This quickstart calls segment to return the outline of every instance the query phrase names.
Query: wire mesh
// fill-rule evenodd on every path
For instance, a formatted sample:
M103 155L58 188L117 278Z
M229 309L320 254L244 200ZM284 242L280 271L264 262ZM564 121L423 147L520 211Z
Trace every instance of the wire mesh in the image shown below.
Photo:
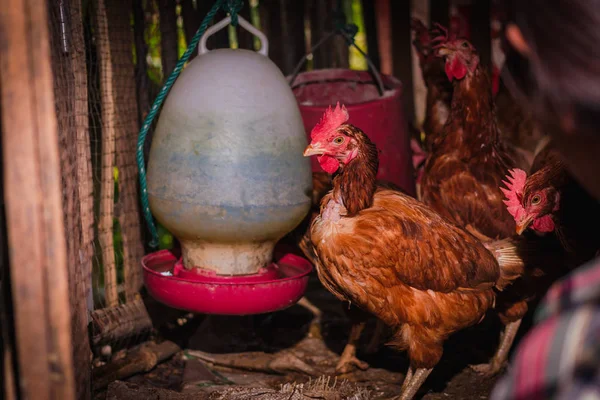
M85 54L83 50L83 34L80 2L64 0L59 2L49 1L49 21L55 96L60 148L60 162L62 178L62 197L67 249L73 345L73 356L75 367L78 399L86 399L90 397L89 387L90 377L89 369L90 349L87 332L88 316L87 298L90 289L93 217L91 212L92 194L90 183L90 163L87 104L87 79L85 71Z
M141 232L135 151L139 120L134 61L134 40L131 19L133 8L132 1L98 0L89 3L88 28L86 37L87 63L89 82L91 148L94 194L94 211L96 223L96 243L94 255L93 282L94 309L114 308L126 302L139 301L139 291L142 285L140 262L144 252ZM130 340L137 340L135 336L111 345L117 348L126 347ZM92 324L92 330L97 329L96 325Z
M100 339L99 344L122 348L137 340L150 329L151 324L139 295L142 282L140 260L144 253L138 205L137 170L135 155L139 116L137 103L131 13L133 7L131 1L100 0L84 2L73 0L49 1L49 16L56 109L59 132L63 211L66 231L73 338L73 358L75 364L78 400L90 398L91 350L99 351L90 345L90 336L107 335L118 343ZM107 331L106 317L119 329L116 333ZM95 310L102 310L101 318L90 318ZM124 327L130 327L134 334L122 332ZM103 323L94 325L95 320Z

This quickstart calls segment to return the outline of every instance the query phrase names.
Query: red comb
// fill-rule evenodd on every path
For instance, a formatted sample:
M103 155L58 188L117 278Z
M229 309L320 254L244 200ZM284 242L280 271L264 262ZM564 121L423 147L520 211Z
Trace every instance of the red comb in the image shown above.
M438 23L434 23L435 28L432 28L431 32L439 35L431 39L432 43L438 42L433 48L435 49L441 47L443 44L456 39L457 37L456 33L452 32L451 34L447 28Z
M348 121L349 115L347 110L343 104L340 108L340 105L338 101L334 110L330 105L325 112L319 123L312 129L311 134L311 139L314 140L336 129L341 125Z
M520 169L512 169L506 177L508 181L503 181L507 188L500 188L506 197L505 203L509 212L514 218L516 221L522 219L525 210L521 203L524 188L527 176L526 172Z

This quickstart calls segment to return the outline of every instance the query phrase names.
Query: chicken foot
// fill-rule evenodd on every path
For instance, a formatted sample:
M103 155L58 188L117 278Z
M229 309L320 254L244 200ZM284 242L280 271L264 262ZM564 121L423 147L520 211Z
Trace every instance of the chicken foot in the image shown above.
M296 303L300 306L308 310L313 314L313 318L310 325L307 337L311 338L315 338L322 339L321 323L322 311L308 300L306 297L303 297Z
M412 400L415 395L418 391L433 369L431 368L418 368L414 371L410 366L408 371L403 384L401 393L397 400Z
M499 372L504 366L508 358L508 353L511 348L519 328L522 320L521 319L517 321L508 323L505 327L500 339L500 343L495 354L490 362L491 363L484 364L472 365L471 368L475 371L485 376L493 376Z
M365 326L365 322L361 322L355 324L352 326L348 341L344 349L340 359L335 369L337 374L344 374L350 372L355 366L362 370L368 369L369 365L356 357L356 347L362 332Z
M372 335L370 340L365 349L365 354L372 354L376 352L379 348L381 344L383 335L384 335L386 329L386 325L382 321L378 319L376 323L375 329Z

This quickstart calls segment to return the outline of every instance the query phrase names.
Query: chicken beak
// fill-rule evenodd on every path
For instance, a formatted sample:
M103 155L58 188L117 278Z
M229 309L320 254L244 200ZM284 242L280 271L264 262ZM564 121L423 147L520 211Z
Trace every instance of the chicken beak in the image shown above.
M527 217L517 223L516 230L516 234L519 235L520 235L526 230L533 220L533 217Z
M451 54L452 52L451 50L445 47L439 47L437 50L439 56L446 56Z
M315 144L311 143L306 148L303 153L303 156L306 157L317 155L323 155L324 153L324 149L320 148L319 143Z

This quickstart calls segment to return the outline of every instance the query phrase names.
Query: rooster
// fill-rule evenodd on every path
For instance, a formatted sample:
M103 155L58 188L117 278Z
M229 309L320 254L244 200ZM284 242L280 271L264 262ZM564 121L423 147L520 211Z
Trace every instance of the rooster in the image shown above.
M492 253L475 237L415 199L399 191L377 185L378 155L376 147L360 129L347 123L349 117L346 109L338 104L335 109L329 108L311 133L311 142L304 152L304 156L317 156L321 167L333 176L333 190L322 199L320 213L311 224L309 240L310 250L319 277L324 286L338 298L378 317L395 331L390 346L408 351L410 366L404 381L400 399L407 400L412 398L442 356L444 342L450 334L479 322L494 304L496 289L501 290L515 277L509 268L502 267ZM345 349L339 364L358 362L351 345ZM362 322L352 329L352 336L360 335Z
M436 38L438 56L445 58L445 73L454 86L450 114L439 143L434 149L427 160L421 189L423 201L435 210L480 238L503 239L514 235L516 227L515 222L503 203L503 195L500 186L507 170L527 163L517 163L518 158L514 149L501 139L496 120L491 81L488 71L480 65L478 53L468 40L448 40L447 34ZM474 367L480 372L490 374L498 372L506 360L507 351L514 339L527 308L526 301L512 295L503 297L508 301L499 308L499 315L505 326L501 342L491 363Z
M549 142L535 158L529 177L524 170L517 169L511 170L505 182L506 188L503 190L506 196L505 202L508 210L515 220L517 234L521 234L528 228L539 234L555 234L566 254L569 267L574 268L592 259L600 248L600 240L596 235L590 234L590 228L600 224L600 204L572 177L553 143Z

